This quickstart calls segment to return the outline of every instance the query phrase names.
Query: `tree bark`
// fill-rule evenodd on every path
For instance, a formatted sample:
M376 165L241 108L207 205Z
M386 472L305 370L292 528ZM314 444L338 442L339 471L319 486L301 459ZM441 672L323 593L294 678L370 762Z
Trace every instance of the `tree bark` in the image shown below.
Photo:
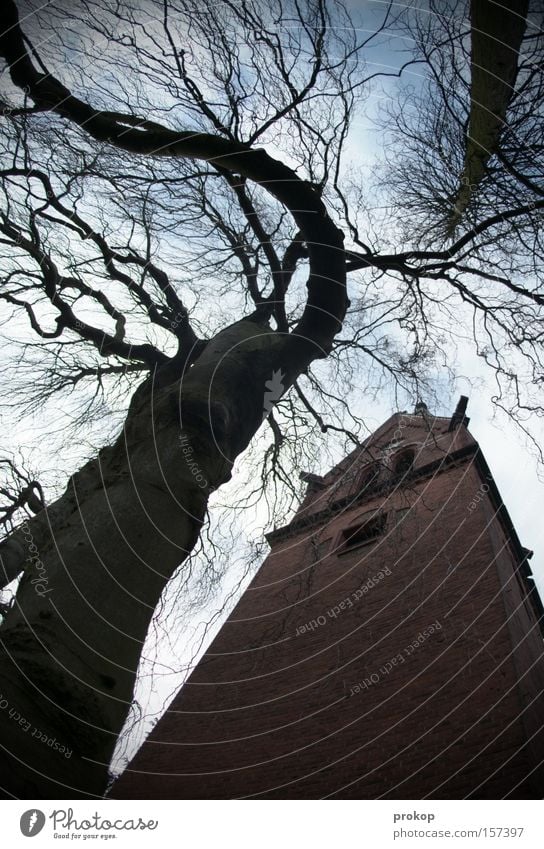
M334 225L314 188L266 153L213 135L171 130L133 116L97 111L72 95L58 80L37 70L28 54L13 0L6 0L6 30L0 36L0 54L7 60L13 82L26 90L40 108L51 109L84 129L93 138L139 154L206 159L258 182L289 209L309 250L308 300L299 322L290 335L271 331L268 325L245 319L227 328L208 343L194 365L178 375L172 375L172 361L161 367L152 381L135 392L121 436L71 478L65 495L13 534L0 550L6 581L25 570L13 609L0 628L0 759L7 795L25 798L101 797L107 784L109 761L130 706L140 652L157 602L167 581L193 548L205 517L209 493L229 479L234 460L247 446L273 402L264 385L279 374L285 391L315 358L328 355L347 308L345 258L342 234Z
M470 202L472 196L485 175L487 162L496 151L509 104L512 98L518 70L519 53L526 27L529 0L503 0L499 3L492 0L471 0L471 100L469 124L466 141L465 160L460 185L449 224L451 234L460 221Z
M0 757L2 780L8 795L25 798L101 797L107 784L109 761L131 704L137 666L152 614L165 584L195 544L204 520L209 493L229 479L234 458L246 447L262 421L266 381L279 369L285 377L295 366L288 338L250 321L241 321L217 335L182 378L160 387L160 373L143 398L135 396L120 437L72 477L62 498L20 528L6 546L23 553L26 564L15 606L0 629L2 651L0 697Z

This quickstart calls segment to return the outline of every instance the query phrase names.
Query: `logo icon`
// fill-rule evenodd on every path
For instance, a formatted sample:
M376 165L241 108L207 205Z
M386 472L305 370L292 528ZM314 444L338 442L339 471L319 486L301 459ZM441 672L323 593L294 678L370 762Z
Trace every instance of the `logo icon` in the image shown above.
M280 400L285 390L283 379L285 376L281 370L273 371L272 378L265 382L265 389L263 407L263 421L269 415L273 408L275 403Z
M28 837L35 837L44 827L46 818L43 812L37 809L31 809L22 814L20 821L20 827L22 834Z

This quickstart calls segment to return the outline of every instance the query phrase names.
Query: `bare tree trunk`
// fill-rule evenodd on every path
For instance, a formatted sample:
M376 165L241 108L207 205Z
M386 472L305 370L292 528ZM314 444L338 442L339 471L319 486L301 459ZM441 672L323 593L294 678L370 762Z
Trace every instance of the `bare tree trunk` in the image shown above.
M73 476L63 497L17 532L4 546L3 558L14 572L16 555L27 561L14 607L0 629L0 758L2 783L14 797L43 798L102 796L107 782L109 762L132 699L138 661L154 608L167 581L192 549L198 537L210 492L229 479L233 460L245 448L262 421L265 383L276 369L283 369L286 388L289 381L284 357L295 358L291 340L250 321L241 321L216 336L184 377L161 386L161 371L148 394L136 391L121 437Z
M12 795L37 798L102 795L106 785L108 764L131 702L138 661L152 614L163 587L196 543L210 492L229 479L233 461L252 439L273 399L264 410L265 384L280 374L285 390L314 358L327 356L347 310L345 255L342 234L331 220L316 188L265 152L221 136L172 129L134 115L98 110L75 96L28 52L14 0L5 0L6 28L0 35L0 53L7 61L13 83L27 93L39 108L51 110L83 128L94 139L136 154L201 159L260 184L291 212L306 246L309 260L308 295L302 316L290 334L272 333L269 326L245 319L218 334L183 377L170 374L172 363L160 368L151 396L137 390L121 437L71 479L68 489L58 502L35 518L0 550L6 577L19 573L29 554L31 559L17 595L17 603L0 630L1 705L0 756Z
M500 134L513 93L518 69L519 53L526 27L529 0L503 0L499 3L492 0L471 0L471 102L469 126L467 135L464 168L448 231L453 232L469 204L473 194L485 175L487 163L496 150Z

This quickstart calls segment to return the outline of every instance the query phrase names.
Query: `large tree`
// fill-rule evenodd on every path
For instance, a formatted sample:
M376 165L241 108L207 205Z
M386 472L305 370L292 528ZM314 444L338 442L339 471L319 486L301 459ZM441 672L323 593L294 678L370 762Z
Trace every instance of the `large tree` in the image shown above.
M163 588L195 548L211 494L230 479L233 465L267 418L274 439L264 458L286 480L280 452L309 422L353 436L340 416L344 391L326 380L323 359L340 381L361 374L366 359L417 394L429 357L456 324L466 328L502 383L513 414L529 407L538 413L544 300L539 263L542 252L538 230L544 206L543 177L526 145L542 148L542 71L533 62L542 41L535 14L511 11L513 62L480 47L495 36L492 2L481 2L476 15L460 2L398 13L392 3L378 23L375 9L366 11L371 27L356 27L341 2L275 0L198 5L182 0L20 2L6 1L7 19L0 46L5 62L1 299L23 380L16 387L23 402L35 407L90 385L97 387L78 423L83 427L104 387L116 386L130 401L119 435L71 477L62 495L44 506L43 488L35 477L11 460L3 465L12 485L3 487L6 536L0 547L4 584L18 579L17 595L2 624L0 762L9 778L6 794L20 797L101 796L106 785L110 758L129 709L143 640ZM377 186L364 186L370 176L346 163L352 125L374 78L397 79L411 66L429 75L414 90L398 88L398 106L384 122L390 159ZM377 71L363 62L383 36L395 33L413 38L413 53L395 69ZM475 67L503 81L487 89ZM372 215L382 198L388 214ZM348 303L346 275L354 278ZM20 330L24 318L33 337Z

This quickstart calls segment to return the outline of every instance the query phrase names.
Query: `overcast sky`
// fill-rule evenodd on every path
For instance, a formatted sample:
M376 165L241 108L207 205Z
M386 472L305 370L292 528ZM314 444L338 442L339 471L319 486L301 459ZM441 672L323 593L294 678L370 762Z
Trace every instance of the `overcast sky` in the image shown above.
M535 551L530 565L542 595L544 595L544 523L542 519L544 484L539 480L537 462L521 432L505 415L496 418L492 400L495 388L491 373L483 368L480 360L467 349L460 347L456 354L455 372L459 375L470 375L470 380L458 376L454 387L440 388L440 407L436 408L429 402L430 412L436 415L451 416L460 394L469 395L470 430L480 444L523 545ZM204 609L196 610L177 640L173 635L171 644L164 643L162 662L177 669L183 669L192 657L194 662L212 639L237 597L232 596L222 616L216 619L195 657L194 648L201 640L202 623L211 620L216 612L223 608L225 597L231 595L244 566L239 564L232 568L223 586L223 592ZM61 471L72 472L70 455L55 454L55 437L46 443L41 441L49 426L59 430L71 414L68 402L65 409L60 406L49 420L43 409L33 425L27 419L17 430L14 412L4 415L3 424L10 431L6 434L4 448L12 451L19 444L26 445L35 459L36 468L49 468L60 460ZM155 680L152 693L148 679L138 692L138 696L145 710L154 714L175 691L186 672L164 676L159 674ZM376 136L369 132L370 122L362 118L355 123L350 148L351 155L360 157L361 163L365 165L380 153ZM371 67L396 69L407 58L403 51L408 46L399 39L386 45L382 43L367 55ZM365 421L369 431L374 430L395 411L390 397L368 401L361 392L360 404L365 411ZM379 2L365 4L370 12L366 26L371 29L386 4ZM127 753L132 753L150 724L143 722L134 729ZM533 432L544 445L544 435L542 422L532 421ZM419 70L413 69L407 73L417 86ZM377 92L370 102L370 107L385 96ZM249 574L238 592L238 596L250 580ZM81 446L73 446L73 457L77 456ZM362 6L354 0L350 5L358 9ZM190 632L193 636L188 645L187 636Z

